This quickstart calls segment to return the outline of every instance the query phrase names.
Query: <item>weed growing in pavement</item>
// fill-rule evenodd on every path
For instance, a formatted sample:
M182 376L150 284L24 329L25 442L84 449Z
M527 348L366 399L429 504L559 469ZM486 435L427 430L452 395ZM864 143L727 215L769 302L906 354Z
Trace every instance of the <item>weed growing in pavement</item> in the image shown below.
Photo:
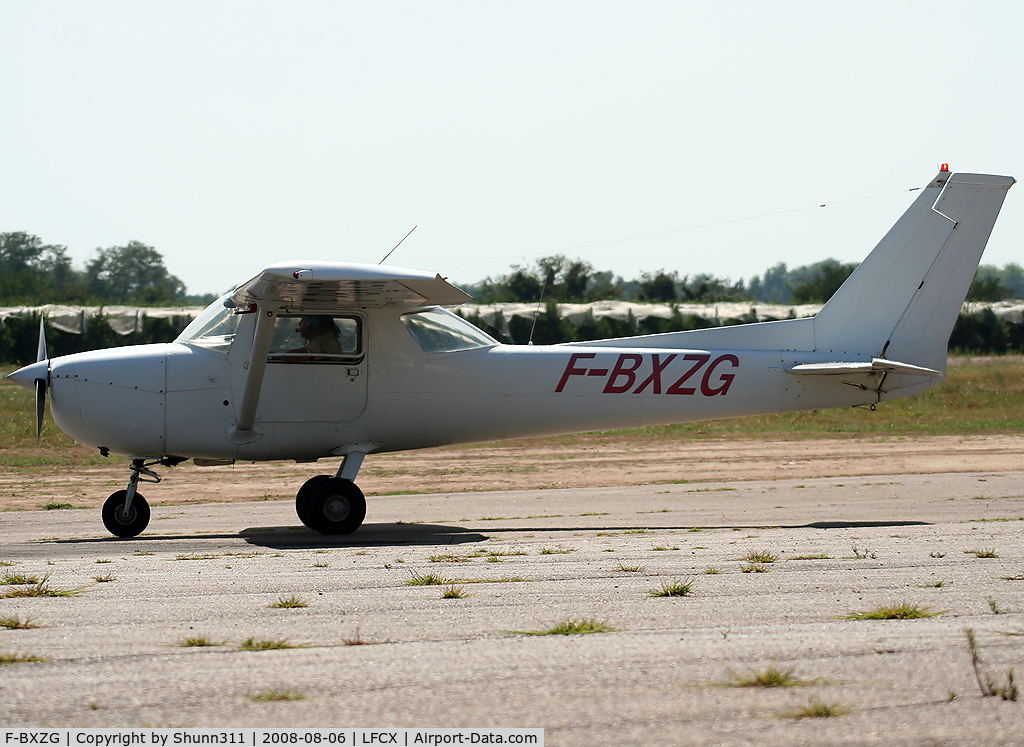
M825 718L836 717L847 713L851 710L849 707L841 705L837 702L827 703L817 700L813 700L807 705L797 710L786 712L781 712L779 715L783 717L796 719L811 718Z
M293 594L291 597L282 597L268 606L271 608L277 608L281 609L292 608L303 608L308 606L308 603Z
M462 587L454 584L450 584L443 589L441 596L444 599L457 599L469 596Z
M944 614L948 610L936 611L930 606L926 606L915 603L900 603L902 604L880 605L872 610L852 612L844 615L837 616L838 619L869 620L898 620L928 618Z
M57 589L50 586L48 582L50 574L47 574L34 585L23 588L15 589L1 596L5 598L44 597L70 597L79 595L86 587L81 587L74 589Z
M691 594L693 583L689 581L678 580L673 582L662 582L662 588L652 590L647 594L652 597L668 597L687 596Z
M851 551L852 549L854 559L876 559L877 557L876 553L872 551L866 550L861 550L855 546L851 546Z
M998 683L986 672L982 672L982 662L976 637L972 628L966 628L965 633L967 640L967 645L972 664L982 695L986 697L992 697L997 696L1004 700L1016 701L1018 697L1018 689L1014 681L1014 673L1012 667L1008 670L1006 684Z
M259 640L252 637L248 638L239 645L239 650L252 651L287 649L297 648L286 639L267 639Z
M13 585L30 585L39 583L39 578L35 576L30 576L22 574L9 573L0 578L0 584Z
M724 684L731 687L752 687L773 688L806 686L814 683L795 676L796 666L783 669L773 662L768 668L762 671L752 671L745 673L739 673L732 670L728 670L731 680Z
M556 624L549 628L531 631L508 631L514 633L524 635L575 635L618 631L619 629L604 622L593 618L589 619L571 619Z
M193 636L182 639L175 644L180 647L215 647L225 645L225 642L214 641L205 636Z
M111 574L100 576L93 576L94 581L98 583L106 583L115 581L117 577Z
M41 627L33 622L32 618L27 617L23 619L17 616L9 617L0 617L0 628L12 630L17 629L31 629Z
M832 559L832 556L827 554L821 553L819 554L815 554L799 555L787 559L789 560L815 560Z
M741 559L750 564L763 564L774 563L779 559L779 555L766 550L761 550L759 551L751 551Z
M968 550L964 550L964 554L973 554L977 558L998 558L999 556L994 548L988 548L979 550L978 549Z
M762 564L752 563L747 565L741 566L741 571L744 573L767 573L769 570L768 566Z
M416 572L412 572L410 577L406 582L407 585L417 586L436 585L444 585L453 583L453 581L437 574L429 573L420 574Z

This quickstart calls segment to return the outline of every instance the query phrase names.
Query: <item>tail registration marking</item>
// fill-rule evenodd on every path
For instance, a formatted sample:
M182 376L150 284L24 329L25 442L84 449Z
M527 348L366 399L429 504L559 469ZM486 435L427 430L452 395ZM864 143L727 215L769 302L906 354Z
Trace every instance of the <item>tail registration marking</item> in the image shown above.
M682 355L673 372L666 375L665 382L673 381L663 392L663 374L676 359L680 357L678 353L664 354L621 353L611 368L588 368L584 361L596 358L597 353L573 353L570 358L554 392L561 394L572 376L588 376L607 377L602 394L642 393L649 388L653 394L694 395L698 388L696 376L700 370L705 369L699 380L699 389L703 396L726 395L736 375L727 371L739 368L739 358L733 354L724 354L717 357L708 365L712 355L705 353L691 353ZM719 367L727 364L731 368L718 373ZM637 385L638 377L649 372ZM692 379L692 386L683 386Z

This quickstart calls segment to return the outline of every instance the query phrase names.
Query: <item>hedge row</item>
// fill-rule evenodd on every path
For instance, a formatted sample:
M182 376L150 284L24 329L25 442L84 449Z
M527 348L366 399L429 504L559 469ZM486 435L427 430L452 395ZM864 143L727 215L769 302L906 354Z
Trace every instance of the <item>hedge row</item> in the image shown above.
M632 320L598 319L578 327L558 315L553 303L534 321L518 317L509 320L509 335L504 336L484 324L479 325L503 342L525 344L532 339L534 344L548 344L687 330L714 326L714 322L699 316L678 314L671 319L649 318L637 323ZM48 355L54 357L89 350L136 344L168 342L176 338L183 328L169 319L145 317L139 331L126 335L117 335L102 317L90 320L87 336L67 333L47 326ZM976 313L960 315L954 327L949 344L949 351L959 354L1024 354L1024 326L997 317L989 308ZM36 317L8 318L0 330L0 365L25 365L35 361L39 321ZM725 324L745 323L748 319L725 320Z

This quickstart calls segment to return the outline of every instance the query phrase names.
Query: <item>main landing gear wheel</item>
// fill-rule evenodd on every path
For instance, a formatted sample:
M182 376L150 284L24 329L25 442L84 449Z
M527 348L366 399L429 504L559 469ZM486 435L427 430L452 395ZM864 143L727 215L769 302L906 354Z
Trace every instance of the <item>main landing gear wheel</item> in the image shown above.
M146 528L150 520L151 513L148 503L140 493L136 492L127 513L124 510L127 493L124 489L111 494L102 507L102 519L105 526L115 536L123 538L135 537Z
M296 495L296 513L304 525L312 529L317 529L311 499L315 491L326 480L332 479L329 475L318 475L309 479L301 486Z
M300 513L300 518L310 527L324 534L348 534L354 532L361 524L365 518L366 506L365 499L361 491L352 481L342 478L328 477L311 488L311 493L303 510L308 510L308 521Z

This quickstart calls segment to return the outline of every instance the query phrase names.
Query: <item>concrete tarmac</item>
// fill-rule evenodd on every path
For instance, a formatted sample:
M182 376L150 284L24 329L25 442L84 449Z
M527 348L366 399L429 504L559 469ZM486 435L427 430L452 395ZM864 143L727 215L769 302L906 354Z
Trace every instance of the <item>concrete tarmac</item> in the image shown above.
M215 727L543 727L547 745L1024 744L1024 702L982 695L983 684L1009 691L1008 670L1024 671L1024 471L524 491L371 497L365 525L350 537L324 537L301 527L289 501L156 507L148 531L132 541L110 538L92 509L0 513L0 595L31 588L17 576L34 577L40 590L78 590L74 596L0 597L0 652L46 660L0 665L0 725L26 727ZM843 617L884 605L908 605L937 614L920 619L860 620ZM529 635L568 621L602 623L615 630L583 635ZM799 682L791 687L739 687L739 681L774 669ZM981 663L976 674L967 645L966 628L974 631ZM678 582L691 584L687 596L651 596ZM802 717L810 706L834 707L830 717ZM415 586L431 577L448 583Z

